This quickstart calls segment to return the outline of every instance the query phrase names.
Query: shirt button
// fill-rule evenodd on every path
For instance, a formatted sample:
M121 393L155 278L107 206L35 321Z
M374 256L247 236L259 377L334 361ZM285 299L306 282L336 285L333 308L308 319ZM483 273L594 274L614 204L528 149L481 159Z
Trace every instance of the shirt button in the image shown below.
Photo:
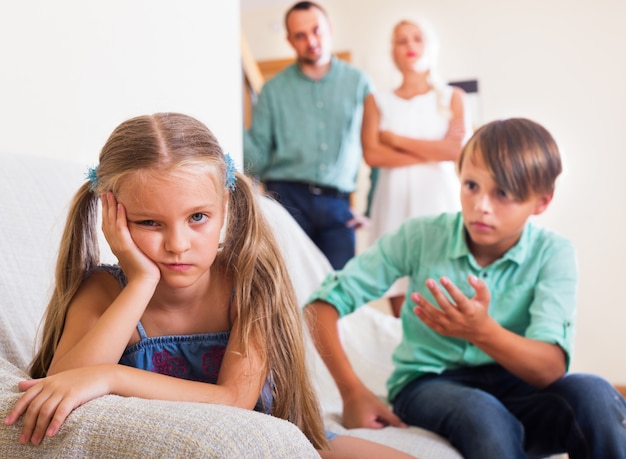
M325 128L325 124L324 122L320 122L319 125L320 129L324 129Z
M321 171L325 171L326 169L326 165L322 163L323 164L320 164L319 168Z
M487 272L483 272L482 275L483 278L487 278L488 275Z
M322 151L326 151L328 147L326 143L322 143L320 146L320 148Z
M321 109L322 107L323 109L324 103L322 101L318 101L317 103L317 107Z

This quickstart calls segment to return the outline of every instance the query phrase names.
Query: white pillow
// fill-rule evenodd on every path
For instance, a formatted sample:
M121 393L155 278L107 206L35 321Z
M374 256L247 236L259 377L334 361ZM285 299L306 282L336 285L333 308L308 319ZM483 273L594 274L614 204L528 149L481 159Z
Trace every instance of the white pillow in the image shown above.
M26 368L32 358L36 331L47 303L54 274L54 265L60 237L65 220L67 206L72 196L84 180L83 166L70 162L24 155L6 155L0 155L0 223L0 251L2 255L3 269L0 278L0 314L3 319L0 323L0 355L22 369Z

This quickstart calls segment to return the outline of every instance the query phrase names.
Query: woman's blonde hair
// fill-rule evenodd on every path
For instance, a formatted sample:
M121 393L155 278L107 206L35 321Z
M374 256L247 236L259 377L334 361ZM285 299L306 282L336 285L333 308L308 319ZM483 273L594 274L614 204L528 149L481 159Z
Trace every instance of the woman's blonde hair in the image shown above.
M402 19L393 26L391 41L393 47L395 44L395 38L397 31L401 26L408 25L416 27L420 30L424 46L424 55L429 55L430 63L427 80L430 87L436 94L438 111L447 118L450 119L452 115L449 104L444 101L444 88L447 86L445 81L440 76L438 70L438 60L440 48L439 41L431 25L426 20L414 20ZM394 59L394 64L397 65Z
M462 150L458 163L459 173L465 161L472 161L480 157L496 183L519 201L525 201L534 194L539 195L553 193L556 180L562 170L561 158L556 142L550 133L540 124L525 118L510 118L490 122L479 128L469 140Z
M71 204L58 255L54 289L44 317L41 345L30 367L32 377L45 377L63 330L68 306L87 273L99 264L98 230L98 196L108 191L116 192L124 181L138 173L154 171L174 173L188 167L207 172L207 176L225 196L229 188L228 215L224 240L215 262L220 264L234 281L234 303L236 307L238 335L243 338L240 347L246 354L251 341L258 348L273 386L274 396L272 415L291 421L301 429L317 449L328 445L323 427L319 405L306 369L302 322L294 291L279 248L258 204L255 186L242 174L234 172L236 180L234 188L227 177L233 173L217 140L206 126L192 117L174 113L160 113L128 119L115 129L101 151L97 173L80 187Z

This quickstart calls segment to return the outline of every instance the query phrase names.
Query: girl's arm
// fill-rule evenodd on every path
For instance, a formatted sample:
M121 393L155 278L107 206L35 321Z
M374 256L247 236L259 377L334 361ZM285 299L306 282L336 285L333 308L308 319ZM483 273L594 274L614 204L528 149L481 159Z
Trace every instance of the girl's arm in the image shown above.
M155 290L160 278L158 267L141 252L132 239L129 231L124 207L116 201L111 192L102 196L103 218L103 231L114 254L118 257L128 279L126 287L121 290L116 279L107 273L97 271L84 281L69 306L61 338L48 371L50 375L69 369L90 365L105 363L117 363L129 341Z
M250 340L248 355L244 355L239 345L240 338L234 328L227 347L218 378L217 384L191 381L150 372L118 364L103 364L72 369L42 379L19 382L19 389L25 392L5 419L5 424L12 425L24 413L24 421L20 441L24 443L31 442L38 445L45 436L55 435L68 415L76 408L89 401L103 395L110 394L151 399L212 403L221 404L248 409L254 408L266 379L267 371L253 340Z
M235 319L219 372L217 383L213 384L191 381L150 372L120 365L113 365L111 374L115 376L110 381L107 393L117 394L123 396L163 400L213 403L249 409L253 409L258 400L267 377L267 366L261 357L258 346L252 336L249 339L247 356L240 345L241 339Z
M488 313L490 294L484 282L473 276L469 276L469 282L476 292L475 296L469 300L448 278L441 278L441 283L450 295L453 302L448 299L431 278L426 284L441 309L431 304L416 292L411 297L417 305L415 312L425 324L442 335L465 339L479 348L512 373L535 387L544 388L563 376L566 370L566 360L564 351L557 345L524 337L507 330L497 323Z
M450 108L451 112L451 117L447 134L442 140L425 140L397 135L389 131L385 131L381 132L381 141L390 148L398 150L406 154L418 157L425 161L457 161L467 132L471 129L466 124L465 108L463 100L464 94L462 90L458 88L453 88Z
M48 376L73 368L104 363L117 363L128 343L154 291L154 287L144 283L129 283L121 292L117 279L105 272L95 272L85 280L69 306L62 335L48 371Z
M395 149L381 142L379 126L380 120L380 113L373 94L369 94L365 99L361 135L364 159L367 164L371 167L401 167L420 163L425 161L418 155L410 155Z

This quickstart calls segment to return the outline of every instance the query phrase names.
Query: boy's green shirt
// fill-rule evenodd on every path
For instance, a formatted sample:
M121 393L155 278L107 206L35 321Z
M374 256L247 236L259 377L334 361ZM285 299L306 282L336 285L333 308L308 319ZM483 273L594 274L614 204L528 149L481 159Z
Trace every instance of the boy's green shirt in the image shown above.
M517 244L496 261L484 268L477 264L466 243L466 236L461 213L411 219L405 222L397 231L384 235L370 248L350 261L342 270L329 275L307 301L322 300L334 305L341 316L347 315L359 307L382 296L397 278L409 275L409 290L401 312L403 336L393 355L395 369L387 383L390 401L410 381L426 373L440 373L448 369L494 363L493 359L466 340L442 336L425 325L413 312L414 304L407 296L412 292L418 292L432 303L437 304L425 285L426 279L446 276L470 299L475 293L466 279L472 274L480 278L486 283L491 295L489 315L506 329L531 339L558 344L565 352L568 367L571 356L574 325L578 274L575 250L571 242L565 238L528 222Z

